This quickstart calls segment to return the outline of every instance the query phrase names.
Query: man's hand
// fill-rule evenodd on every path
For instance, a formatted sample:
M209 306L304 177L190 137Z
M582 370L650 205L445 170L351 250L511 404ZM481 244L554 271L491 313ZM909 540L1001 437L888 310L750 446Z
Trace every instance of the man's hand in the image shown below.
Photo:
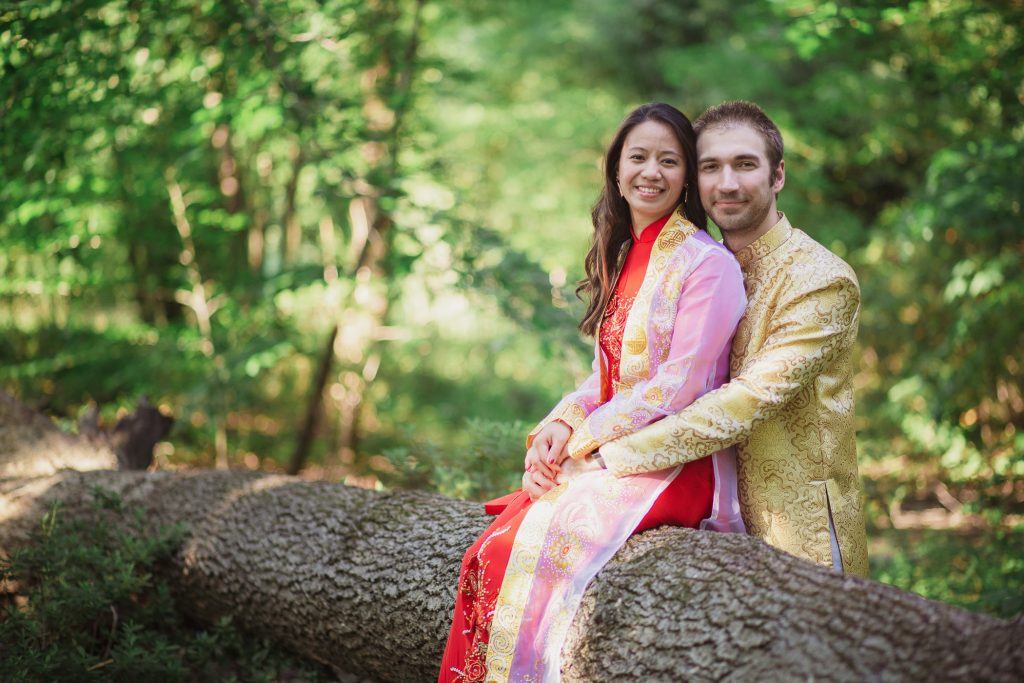
M571 480L587 472L598 471L605 469L601 461L591 455L589 455L579 460L569 459L556 475L554 484L558 485Z

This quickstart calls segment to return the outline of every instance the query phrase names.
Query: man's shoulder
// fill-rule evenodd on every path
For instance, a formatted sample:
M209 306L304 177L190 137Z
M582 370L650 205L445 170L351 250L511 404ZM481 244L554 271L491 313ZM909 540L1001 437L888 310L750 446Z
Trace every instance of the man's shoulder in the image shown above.
M790 256L793 260L793 265L801 271L808 284L824 286L839 280L849 281L854 287L859 289L859 284L854 270L847 262L802 230L793 228L792 245L789 251Z

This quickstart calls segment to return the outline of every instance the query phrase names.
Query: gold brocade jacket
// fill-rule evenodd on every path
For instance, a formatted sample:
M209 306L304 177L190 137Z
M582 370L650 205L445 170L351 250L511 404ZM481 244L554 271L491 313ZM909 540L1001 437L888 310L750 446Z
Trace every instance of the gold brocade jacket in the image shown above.
M824 565L833 564L827 516L830 508L845 572L866 577L868 571L865 527L856 457L851 356L858 326L859 288L855 274L845 262L782 218L768 233L735 254L742 267L748 305L733 342L730 360L731 380L680 411L626 437L602 445L600 451L607 467L617 476L662 469L702 457L737 443L739 498L747 531L790 553Z

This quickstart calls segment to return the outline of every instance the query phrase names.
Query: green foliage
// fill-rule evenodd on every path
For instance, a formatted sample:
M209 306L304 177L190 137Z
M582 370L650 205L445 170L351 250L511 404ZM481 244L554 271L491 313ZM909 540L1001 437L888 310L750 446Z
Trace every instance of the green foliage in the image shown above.
M877 533L870 558L872 578L924 596L968 609L985 612L1004 618L1012 618L1024 613L1024 556L1020 553L1024 543L1024 529L975 532L953 532L933 530L887 530Z
M668 100L692 116L724 99L755 99L779 122L786 140L787 182L779 202L792 221L854 265L862 286L858 438L877 530L895 501L928 498L939 485L998 532L1024 511L1024 347L1022 233L1024 118L1024 5L989 0L809 2L802 0L742 3L591 0L425 3L414 0L226 2L89 0L14 4L0 9L0 143L0 385L54 414L70 418L89 398L104 403L106 419L143 392L179 417L168 464L209 464L215 442L232 463L277 468L294 449L329 330L339 328L312 463L345 474L378 474L391 485L423 485L474 498L494 495L517 482L521 444L471 469L462 458L480 455L466 420L535 422L586 372L589 347L574 330L581 307L571 292L590 236L589 209L599 190L602 150L625 111L646 100ZM396 472L374 465L386 451Z
M483 294L484 312L464 315L486 330L507 311L524 330L549 319L548 331L526 353L562 357L566 337L577 344L565 312L553 309L549 274L537 266L537 253L521 255L534 237L509 250L506 238L453 210L453 185L467 185L430 128L431 90L439 80L446 86L449 56L433 49L453 18L437 7L399 0L368 4L350 0L196 3L174 0L139 5L108 0L81 3L21 4L0 11L0 108L6 125L0 128L0 318L8 329L0 342L0 382L21 397L58 415L71 416L90 398L104 406L108 417L143 393L178 416L173 457L179 463L210 464L212 444L229 460L261 461L271 468L287 459L297 441L321 344L336 323L339 335L314 462L368 436L375 443L405 416L386 412L380 389L361 386L379 359L394 391L438 373L418 361L418 345L382 344L376 336L390 326L403 339L432 335L438 319L411 323L396 311L421 305L423 291L436 301ZM480 417L519 416L520 407L497 401L484 407ZM526 399L531 420L546 409L550 385ZM482 287L466 274L487 256ZM560 367L557 392L568 388L571 367ZM470 253L478 235L491 243L485 253ZM360 425L377 423L384 428L360 434ZM463 372L455 382L486 381ZM405 391L393 397L398 405L413 398ZM462 236L460 253L451 250L455 234ZM499 288L515 279L514 297ZM343 427L355 405L354 429Z
M407 441L408 445L384 450L384 455L391 471L382 474L383 483L400 488L428 488L460 499L483 500L500 496L515 490L519 485L525 451L524 436L530 428L522 422L509 423L475 419L466 420L463 443L436 444L410 433Z
M211 628L195 628L176 610L172 593L159 573L180 546L183 536L179 527L166 527L147 533L141 516L125 509L118 496L100 489L94 490L93 519L65 522L56 504L45 517L33 543L0 562L0 582L8 591L0 621L0 679L11 682L78 681L273 681L287 673L289 680L329 681L325 671L241 632L226 618Z

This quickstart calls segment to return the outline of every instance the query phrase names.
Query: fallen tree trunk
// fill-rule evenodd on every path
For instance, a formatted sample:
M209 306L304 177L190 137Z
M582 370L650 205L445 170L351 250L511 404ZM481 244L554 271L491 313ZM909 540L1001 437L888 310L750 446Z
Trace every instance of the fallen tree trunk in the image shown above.
M65 517L97 514L89 503L91 490L98 485L118 493L128 505L144 509L149 524L184 523L188 532L171 577L182 605L196 616L211 620L230 613L240 623L341 671L379 681L429 681L435 678L454 603L454 591L461 554L488 523L479 505L419 492L384 493L288 477L235 472L168 473L64 472L45 478L0 480L0 549L21 543L53 500L61 500ZM878 583L840 575L789 556L751 538L679 529L657 529L632 538L588 588L563 650L563 676L566 681L632 680L641 681L1018 681L1024 679L1024 620L1004 621L927 600Z

